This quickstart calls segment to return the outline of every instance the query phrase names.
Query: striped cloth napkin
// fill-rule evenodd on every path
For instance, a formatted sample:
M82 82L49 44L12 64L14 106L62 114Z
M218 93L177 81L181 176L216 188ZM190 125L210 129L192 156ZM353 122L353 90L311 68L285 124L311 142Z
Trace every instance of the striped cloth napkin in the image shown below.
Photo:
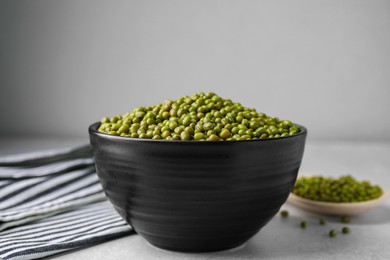
M132 233L131 227L123 221L107 201L97 177L89 145L77 147L43 151L0 157L0 259L33 259L51 255L68 250L73 250Z

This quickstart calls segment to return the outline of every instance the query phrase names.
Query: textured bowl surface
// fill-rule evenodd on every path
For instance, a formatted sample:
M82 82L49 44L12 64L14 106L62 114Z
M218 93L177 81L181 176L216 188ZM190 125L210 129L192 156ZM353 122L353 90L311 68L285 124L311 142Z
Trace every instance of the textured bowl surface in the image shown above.
M210 142L188 141L174 141L128 138L113 136L97 132L99 123L94 123L89 129L91 143L96 164L96 170L105 193L119 214L133 227L136 232L154 246L168 250L192 252L203 252L224 250L240 246L258 232L278 211L287 198L295 182L304 151L305 141L307 130L300 125L301 132L296 135L282 138L241 141L224 141Z

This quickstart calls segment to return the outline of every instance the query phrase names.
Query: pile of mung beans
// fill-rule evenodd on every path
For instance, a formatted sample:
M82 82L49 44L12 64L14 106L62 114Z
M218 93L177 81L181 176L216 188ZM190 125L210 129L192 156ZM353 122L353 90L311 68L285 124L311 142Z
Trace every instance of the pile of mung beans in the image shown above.
M366 181L359 182L349 175L345 175L337 178L317 176L307 177L302 177L298 178L293 188L293 193L301 197L317 201L342 203L343 202L360 202L375 199L381 196L383 192L381 188L377 185L373 185Z
M225 99L213 93L198 93L191 96L184 96L176 100L167 100L160 104L148 107L137 107L131 112L121 115L114 116L110 118L104 117L101 121L98 131L107 134L133 138L173 140L219 141L245 140L286 137L299 133L300 129L289 120L281 120L276 117L270 117L263 113L258 112L254 109L245 107L239 103L229 99Z

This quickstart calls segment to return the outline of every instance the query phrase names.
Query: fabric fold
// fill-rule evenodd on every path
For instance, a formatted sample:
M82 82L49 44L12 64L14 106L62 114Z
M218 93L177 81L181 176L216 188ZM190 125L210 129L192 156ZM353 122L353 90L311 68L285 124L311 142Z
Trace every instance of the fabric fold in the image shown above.
M68 250L72 250L102 242L131 233L132 229L118 214L107 200L97 177L89 144L82 146L26 153L0 157L0 259L31 259L47 256Z
M47 164L64 160L68 159L83 158L91 158L91 148L89 144L85 144L79 146L73 147L54 149L39 151L30 152L26 153L14 154L0 157L0 166L34 166Z
M1 232L0 241L0 257L3 259L33 259L51 255L68 250L78 249L133 233L131 227L125 223L108 202L104 201L84 206L68 212L36 221L27 225L15 227Z

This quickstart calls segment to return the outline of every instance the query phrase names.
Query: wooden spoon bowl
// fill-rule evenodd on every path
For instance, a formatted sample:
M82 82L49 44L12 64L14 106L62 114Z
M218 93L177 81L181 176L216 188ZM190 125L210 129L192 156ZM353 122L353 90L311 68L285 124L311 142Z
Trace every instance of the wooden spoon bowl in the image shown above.
M361 214L370 210L378 206L383 203L386 199L388 195L387 191L383 191L382 195L378 198L366 201L360 202L343 202L339 203L318 201L307 199L291 193L288 198L288 203L302 209L315 213L338 216L355 216Z

